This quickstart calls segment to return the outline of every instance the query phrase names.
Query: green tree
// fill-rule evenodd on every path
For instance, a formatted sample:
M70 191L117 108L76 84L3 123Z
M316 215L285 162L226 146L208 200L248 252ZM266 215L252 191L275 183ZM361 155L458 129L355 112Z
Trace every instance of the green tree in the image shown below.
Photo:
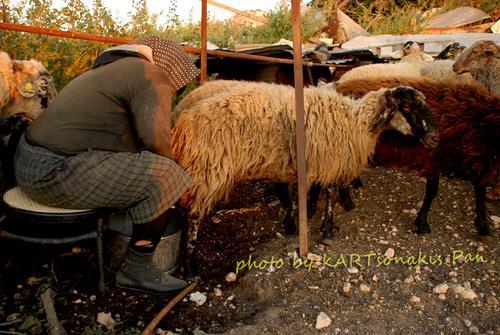
M162 30L158 25L158 14L151 14L148 9L146 0L134 0L132 4L132 11L128 13L130 21L125 24L125 29L127 33L130 38L136 38L140 36L156 33Z

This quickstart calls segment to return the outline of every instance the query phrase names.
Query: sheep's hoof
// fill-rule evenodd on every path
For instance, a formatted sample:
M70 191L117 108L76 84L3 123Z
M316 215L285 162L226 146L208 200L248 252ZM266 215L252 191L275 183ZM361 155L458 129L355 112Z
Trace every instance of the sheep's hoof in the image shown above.
M423 234L427 234L431 233L431 231L430 226L426 223L422 224L416 224L417 228L417 234L421 235Z
M295 225L285 225L284 228L285 235L295 235L297 233L297 229Z
M360 178L355 178L351 183L352 186L356 189L357 189L363 186L363 184Z
M296 234L297 230L297 227L295 223L295 219L293 216L289 216L287 215L283 221L283 223L282 223L284 231L286 235L291 235Z
M312 219L314 216L316 212L317 206L318 201L317 200L313 201L314 200L309 200L307 204L307 215L308 219Z
M334 244L333 238L323 238L322 243L327 246L331 248L333 248Z
M187 256L186 259L185 264L184 279L187 281L193 282L197 282L197 283L201 281L201 277L197 274L198 272L198 268L197 263L193 256Z
M487 236L492 235L492 233L490 227L489 220L487 219L478 219L478 217L475 221L475 226L481 236Z
M351 201L347 201L345 202L341 202L340 204L345 211L348 212L354 209L355 208L355 204Z

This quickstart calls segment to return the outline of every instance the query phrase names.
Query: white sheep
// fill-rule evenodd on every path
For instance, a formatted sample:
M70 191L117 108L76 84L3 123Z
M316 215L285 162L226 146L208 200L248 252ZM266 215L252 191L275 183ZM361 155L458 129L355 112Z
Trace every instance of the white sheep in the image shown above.
M259 85L259 83L253 82L244 81L226 80L212 80L204 83L192 91L188 94L176 105L172 114L172 120L171 124L174 125L182 111L190 108L198 102L213 96L219 93L229 91L234 88L238 88L241 89L242 85L250 85L255 84Z
M420 78L421 74L420 70L423 64L427 64L433 60L432 56L425 54L421 49L418 43L411 41L409 41L404 44L402 49L403 55L399 63L370 64L356 67L343 74L336 83L340 84L349 80L376 78L382 79L385 78L401 77Z
M5 120L14 115L21 114L32 120L38 116L56 94L55 88L52 82L52 77L45 67L38 61L33 59L29 60L11 60L9 56L4 52L0 52L0 120Z
M419 63L428 62L433 62L433 57L425 53L417 42L407 41L403 46L402 50L404 55L401 58L401 62Z
M454 71L459 74L470 73L490 91L496 94L500 94L500 47L495 42L482 40L475 43L463 52L455 62L453 66Z
M192 107L182 111L172 131L173 152L177 162L193 177L193 183L189 190L191 216L199 219L204 217L215 204L231 191L235 184L242 181L263 180L287 183L297 181L295 135L295 108L293 87L273 84L260 83L255 85L243 85L198 102ZM391 128L407 134L414 134L431 146L436 146L434 120L422 94L409 87L401 87L394 89L382 89L371 93L358 100L343 96L330 89L311 87L304 89L304 101L306 133L307 185L314 183L324 186L332 184L345 185L360 174L374 152L377 139L383 130ZM192 254L199 220L188 226L188 253Z
M422 64L420 71L422 77L432 80L457 80L465 84L474 85L478 83L471 74L467 73L459 74L453 71L454 60L435 60L437 61Z
M421 67L421 62L416 63L410 62L398 62L400 63L378 64L372 64L355 67L342 75L337 82L337 85L350 80L365 79L371 78L373 79L378 78L382 79L383 78L404 77L417 78L421 77L420 69Z
M196 102L191 98L191 107L182 110L172 132L173 150L177 160L192 176L202 176L203 181L195 182L190 194L193 200L191 208L192 212L203 216L223 195L227 194L236 180L269 179L285 182L295 181L295 170L290 166L295 164L295 150L293 133L295 125L293 88L289 86L260 83L239 83L235 81L211 81L189 94L202 100ZM350 181L352 173L357 174L364 165L372 149L364 146L374 144L358 133L366 130L358 124L367 120L358 120L355 112L349 112L358 108L358 104L337 94L331 90L316 88L308 88L304 90L306 115L308 129L307 140L311 145L308 149L309 174L308 184L320 177L319 182L326 183L330 179L342 182ZM352 156L352 160L340 161L340 166L334 166L326 171L321 170L318 155L336 157L341 152L353 151L358 157ZM365 105L380 103L381 97L364 100ZM331 137L331 147L323 141L318 141L318 137ZM219 171L213 175L207 171L217 171L222 165L232 170ZM207 99L206 92L221 92ZM336 143L334 139L346 137L344 141ZM217 149L207 152L207 145ZM202 159L204 152L209 153L209 157ZM259 164L269 160L270 166ZM199 147L196 143L204 143L204 147ZM279 178L271 178L271 175L279 175ZM335 128L342 128L341 133ZM370 107L376 109L379 105ZM259 177L262 173L267 175Z

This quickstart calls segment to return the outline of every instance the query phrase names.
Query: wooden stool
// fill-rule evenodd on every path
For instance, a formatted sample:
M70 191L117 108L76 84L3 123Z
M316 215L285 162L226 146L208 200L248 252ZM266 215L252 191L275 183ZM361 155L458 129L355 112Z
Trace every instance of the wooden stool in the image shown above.
M39 203L33 200L23 193L19 187L14 187L6 192L3 197L7 217L0 227L0 236L8 239L31 243L50 245L70 244L85 240L96 239L97 243L97 250L99 273L98 289L102 294L105 290L104 272L103 259L103 226L106 216L103 210L89 209L80 210L78 209L67 209L48 206Z

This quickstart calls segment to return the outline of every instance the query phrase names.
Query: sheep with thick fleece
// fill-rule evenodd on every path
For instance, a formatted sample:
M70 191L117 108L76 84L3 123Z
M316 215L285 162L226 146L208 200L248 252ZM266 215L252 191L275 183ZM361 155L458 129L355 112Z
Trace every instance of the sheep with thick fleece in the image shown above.
M173 152L178 162L195 180L190 192L192 201L191 212L202 216L231 189L236 181L266 179L285 182L296 181L295 136L294 88L287 86L260 83L249 87L218 94L202 101L182 112L172 132ZM304 91L305 107L308 170L307 181L309 186L314 182L325 185L335 182L339 184L347 184L362 171L374 150L378 134L387 123L375 123L386 121L393 125L402 120L396 106L392 106L405 89L381 90L369 95L358 101L340 95L330 90L318 88L308 88ZM412 102L419 102L421 110L425 105L416 91L406 88L414 96ZM405 121L401 130L407 132L411 131Z
M242 85L260 85L260 83L254 82L243 81L229 80L212 80L204 83L192 91L188 94L176 105L172 114L172 125L174 125L177 120L179 116L183 111L188 109L195 105L198 102L204 100L213 96L219 93L229 91L233 89L241 89Z
M197 103L192 108L182 111L172 131L173 152L177 162L194 178L189 191L191 216L203 218L215 204L230 192L238 181L265 180L290 183L296 181L295 112L294 87L262 83L221 93ZM419 92L406 86L393 89L382 89L357 100L339 94L332 90L320 88L304 88L304 101L306 133L307 184L317 183L324 186L334 183L345 185L360 174L374 151L378 137L382 131L389 128L396 129L407 134L413 133L431 146L436 146L436 136L432 114ZM195 220L189 227L188 238L188 251L192 256L199 220Z
M197 103L220 93L227 92L234 90L241 90L242 88L257 87L261 86L262 83L245 81L225 80L215 80L213 81L207 81L192 91L181 100L174 109L172 120L173 120L172 125L174 125L179 116L183 111L193 107ZM289 233L295 232L296 228L293 213L293 204L289 194L288 188L286 183L279 183L274 186L275 194L280 200L286 212L283 222L283 226L286 232ZM326 85L325 88L332 89Z
M455 62L452 69L458 74L471 73L475 79L482 83L487 89L496 94L500 94L500 47L495 42L482 40L475 43L463 52Z
M14 115L21 114L32 120L36 118L48 104L55 95L56 91L50 74L47 70L40 62L33 59L29 60L11 60L9 56L4 52L0 52L0 116L0 120L5 120Z

